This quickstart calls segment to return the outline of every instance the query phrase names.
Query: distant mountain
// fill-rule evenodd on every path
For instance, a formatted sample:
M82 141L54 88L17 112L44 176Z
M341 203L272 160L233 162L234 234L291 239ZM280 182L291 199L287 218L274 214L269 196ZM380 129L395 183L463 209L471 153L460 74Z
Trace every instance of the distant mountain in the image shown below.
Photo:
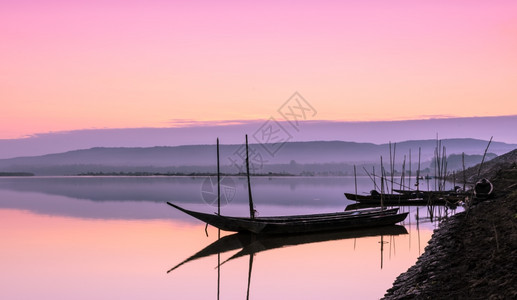
M4 159L0 160L0 172L29 172L38 175L69 175L90 172L179 172L187 173L196 172L213 172L216 161L216 145L187 145L185 146L137 148L93 148L39 156ZM390 155L389 144L360 143L339 141L315 141L311 142L293 142L282 144L250 144L250 158L256 173L267 172L303 172L331 170L343 170L354 164L371 164L378 163L382 154L387 168ZM412 166L415 171L418 160L418 150L421 149L422 169L429 166L429 162L433 158L437 140L417 140L392 144L392 156L394 153L399 170L405 156L407 165L409 165L409 150L411 149ZM441 145L446 147L447 155L464 153L468 155L482 155L488 143L487 141L471 139L448 139L441 141ZM243 163L244 145L220 145L220 159L224 172L238 173ZM517 145L498 142L492 142L488 151L497 155L505 153L517 148ZM303 166L311 166L311 170Z
M110 129L90 129L60 132L39 133L28 137L13 139L0 139L0 159L5 158L42 155L98 147L145 147L164 146L201 145L213 142L218 136L224 144L238 144L242 142L246 133L250 136L250 142L266 142L261 136L268 120L246 120L224 125L213 123L166 128L132 128ZM488 139L493 135L495 140L510 143L517 143L517 137L511 129L517 127L517 115L510 116L455 118L445 118L418 120L361 122L329 121L301 121L296 128L286 121L278 120L274 123L269 123L275 131L290 142L303 142L320 140L329 141L337 140L344 141L353 141L363 143L386 143L390 141L405 141L410 140L433 139L438 134L441 139L449 139L457 137L479 139Z

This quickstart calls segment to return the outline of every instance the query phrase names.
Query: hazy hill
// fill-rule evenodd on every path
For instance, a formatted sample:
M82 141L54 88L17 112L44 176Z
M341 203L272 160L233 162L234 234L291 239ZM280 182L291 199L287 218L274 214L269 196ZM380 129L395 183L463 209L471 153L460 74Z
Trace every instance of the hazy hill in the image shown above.
M92 129L42 133L15 139L0 139L0 159L17 157L42 155L96 147L144 147L165 146L198 145L215 142L215 137L219 137L224 144L237 144L242 143L246 133L250 135L250 141L254 141L252 137L261 129L267 120L243 120L225 125L219 122L194 124L185 127L155 128ZM456 118L443 118L416 120L365 122L317 121L302 121L298 131L285 121L277 120L279 125L292 135L290 142L326 140L353 141L363 143L386 143L390 141L405 141L430 138L434 139L437 134L443 139L449 139L459 137L479 139L487 139L492 136L498 141L503 141L507 143L517 143L517 138L511 129L517 127L517 115L511 116Z
M162 172L201 172L212 171L216 161L216 150L215 145L191 145L187 146L136 148L94 148L40 156L12 158L0 160L0 171L7 172L31 172L36 174L53 175L74 174L88 172L108 172L113 171L124 172L139 171ZM289 165L291 170L308 171L299 166L305 164L313 166L314 170L322 170L322 165L326 164L328 168L334 169L342 164L367 163L378 163L382 154L387 166L389 159L389 144L360 143L337 141L316 141L312 142L293 142L282 145L266 144L250 144L250 158L253 163L261 167L270 166L267 170L276 172L280 170L289 171L281 166ZM435 140L404 141L393 145L391 151L395 153L397 164L402 164L404 154L409 161L409 148L412 152L412 162L415 169L418 158L418 147L422 149L422 168L427 167L434 154L436 144ZM441 142L447 148L447 154L458 154L462 152L473 155L482 155L487 145L487 141L471 139L448 139ZM234 161L241 164L244 153L244 145L221 145L220 150L221 164L226 172L237 172L232 167ZM502 154L517 148L517 145L495 142L491 143L489 153Z

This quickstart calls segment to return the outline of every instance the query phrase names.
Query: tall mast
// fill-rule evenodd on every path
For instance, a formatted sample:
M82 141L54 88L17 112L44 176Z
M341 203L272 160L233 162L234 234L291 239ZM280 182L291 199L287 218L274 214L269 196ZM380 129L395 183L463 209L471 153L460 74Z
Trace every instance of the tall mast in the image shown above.
M220 208L221 204L220 201L220 169L219 150L219 138L217 138L217 199L218 215L220 215Z
M253 219L255 218L255 212L252 197L251 187L250 180L249 162L248 147L248 137L246 133L246 160L247 180L248 186L249 200L250 218Z

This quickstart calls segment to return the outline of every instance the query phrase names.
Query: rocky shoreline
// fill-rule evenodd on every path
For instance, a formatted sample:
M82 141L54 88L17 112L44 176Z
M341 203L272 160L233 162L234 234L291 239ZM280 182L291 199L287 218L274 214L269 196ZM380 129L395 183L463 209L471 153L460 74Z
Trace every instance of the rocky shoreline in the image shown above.
M387 292L383 299L517 299L517 165L513 162L497 172L492 181L497 192L496 198L480 202L442 222L435 231L425 251L408 271L398 276L393 285Z

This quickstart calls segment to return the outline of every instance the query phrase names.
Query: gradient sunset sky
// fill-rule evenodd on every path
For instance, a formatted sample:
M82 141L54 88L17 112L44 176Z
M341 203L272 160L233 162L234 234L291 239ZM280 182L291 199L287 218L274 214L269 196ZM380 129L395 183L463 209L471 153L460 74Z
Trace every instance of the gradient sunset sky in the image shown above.
M156 0L58 1L2 0L0 4L0 94L2 116L0 120L0 140L47 132L94 128L167 127L186 122L268 119L296 90L318 111L315 119L354 121L417 119L438 116L496 116L517 114L517 1L256 1L172 1Z

